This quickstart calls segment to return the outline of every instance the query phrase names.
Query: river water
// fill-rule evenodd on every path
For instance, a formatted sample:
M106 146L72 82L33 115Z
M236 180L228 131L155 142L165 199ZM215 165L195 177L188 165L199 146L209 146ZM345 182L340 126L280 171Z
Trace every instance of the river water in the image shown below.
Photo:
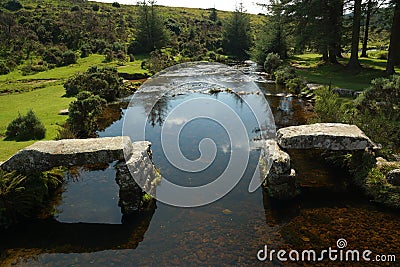
M94 172L83 168L76 168L66 173L66 185L59 201L55 205L56 215L51 218L36 220L15 226L0 235L1 265L8 266L206 266L238 266L285 265L277 260L265 262L258 261L256 253L266 245L271 249L321 250L330 247L335 247L337 239L344 238L348 243L348 248L361 250L370 249L374 254L392 254L400 257L400 217L398 213L380 208L367 200L356 190L350 189L346 182L346 174L325 164L316 152L290 151L302 190L301 196L287 203L277 202L270 199L261 188L250 194L248 188L257 164L260 151L252 148L248 166L239 184L227 195L214 203L198 208L179 208L156 202L153 208L136 217L126 220L121 214L118 205L118 188L115 182L115 171L112 164ZM146 127L146 137L152 142L153 160L165 179L189 186L197 186L210 182L225 169L232 149L226 131L217 123L204 119L195 120L183 128L179 142L183 153L189 159L199 158L198 143L205 138L215 139L218 150L214 163L201 173L189 174L173 168L163 154L160 138L161 127L169 111L183 102L198 97L217 99L225 103L237 113L245 123L250 139L257 138L258 131L252 131L257 125L254 116L246 104L230 92L220 92L212 95L199 93L183 94L166 97L148 121ZM263 82L257 84L266 96L274 116L277 128L303 124L313 115L308 102L289 95L284 89ZM100 133L101 137L122 135L125 114L136 107L126 107L122 108L122 117ZM355 266L355 263L322 262L321 266ZM242 97L255 104L260 95L250 94ZM309 263L291 262L295 266L304 266Z

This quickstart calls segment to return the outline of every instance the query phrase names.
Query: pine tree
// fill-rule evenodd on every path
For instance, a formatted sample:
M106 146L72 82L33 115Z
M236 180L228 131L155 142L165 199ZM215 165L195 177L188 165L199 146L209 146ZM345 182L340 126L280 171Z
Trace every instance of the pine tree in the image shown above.
M138 11L139 15L138 26L138 31L136 37L134 48L134 52L137 53L150 52L156 49L162 48L167 42L168 36L162 19L157 10L156 4L156 0L144 0L138 3Z
M250 23L250 17L245 11L244 7L241 2L229 19L225 22L224 26L223 35L223 45L225 52L226 52L240 59L244 59L248 57L248 50L250 49L252 42Z

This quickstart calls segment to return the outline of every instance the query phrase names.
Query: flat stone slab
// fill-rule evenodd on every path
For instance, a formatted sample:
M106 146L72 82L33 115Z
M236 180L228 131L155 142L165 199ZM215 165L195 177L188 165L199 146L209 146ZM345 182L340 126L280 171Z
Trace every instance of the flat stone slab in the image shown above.
M40 141L20 151L5 162L0 167L6 171L17 171L22 173L33 172L42 172L58 166L74 166L89 165L103 163L108 163L119 160L124 160L132 155L134 150L146 150L150 147L150 142L139 142L132 144L129 137L113 137L109 138L81 139L69 139L57 141Z
M332 123L320 123L318 124L306 125L283 128L277 132L277 137L279 146L284 149L314 149L316 148L337 151L351 151L364 150L367 148L373 148L377 146L356 126L344 124Z

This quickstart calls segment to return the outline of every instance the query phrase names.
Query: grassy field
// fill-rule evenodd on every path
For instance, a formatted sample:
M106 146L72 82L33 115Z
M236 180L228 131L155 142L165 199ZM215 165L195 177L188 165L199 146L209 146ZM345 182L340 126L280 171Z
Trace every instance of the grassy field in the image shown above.
M57 68L31 75L23 76L21 71L17 70L5 75L0 75L0 108L0 161L4 161L19 150L34 143L35 141L22 142L10 141L5 141L4 138L7 125L18 116L18 113L25 114L28 110L32 109L44 124L47 130L45 140L51 140L56 138L58 125L66 121L67 116L58 115L60 110L69 108L69 103L75 99L62 97L65 93L63 86L65 80L77 73L86 71L89 67L94 65L101 66L116 66L119 72L134 73L145 73L146 71L141 68L141 63L147 56L138 56L134 62L125 63L124 66L120 66L118 62L104 63L104 55L92 55L86 58L79 59L77 63L69 66Z
M351 72L345 68L348 61L348 57L339 60L340 64L322 64L321 55L317 54L304 54L302 55L295 55L290 59L290 63L298 69L298 73L308 81L308 82L322 84L332 84L332 86L342 88L360 91L369 87L371 80L380 77L386 76L385 71L386 61L384 60L372 58L361 58L360 62L363 68L361 72L357 73ZM400 73L400 67L395 70Z
M55 85L33 91L17 94L4 95L0 97L0 133L4 134L4 133L9 122L18 116L18 113L24 114L31 109L32 109L43 123L47 130L45 139L50 140L55 138L57 133L58 124L65 122L67 116L58 115L59 111L63 109L67 109L73 98L69 98L61 97L66 93L62 85ZM3 136L0 140L0 160L5 160L19 150L35 142L33 141L23 142L9 141L5 141Z

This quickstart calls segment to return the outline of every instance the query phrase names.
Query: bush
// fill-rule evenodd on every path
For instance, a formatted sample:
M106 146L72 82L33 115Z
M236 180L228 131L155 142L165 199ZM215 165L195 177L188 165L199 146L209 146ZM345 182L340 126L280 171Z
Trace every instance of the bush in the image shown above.
M273 74L283 62L278 54L274 53L269 53L266 58L264 64L264 68L267 73Z
M87 91L82 91L77 96L77 100L71 103L69 109L69 117L67 121L71 133L79 138L95 137L97 129L97 117L102 113L104 105L106 104L106 101L97 95L93 95L92 93Z
M22 74L24 76L40 72L47 71L49 68L47 62L40 61L36 63L30 63L26 65L25 65L21 68Z
M98 4L94 4L92 7L92 10L96 12L99 11L100 8Z
M17 11L23 7L21 3L19 1L15 0L10 0L6 2L3 5L4 8L11 11Z
M7 139L16 140L16 141L39 140L45 137L46 130L44 126L40 121L31 109L25 116L18 115L18 117L11 122L7 127L6 134Z
M288 66L284 66L286 67L277 68L279 69L274 72L274 76L276 80L276 83L282 85L286 85L287 81L292 79L297 78L297 76L295 68Z
M291 79L286 82L286 86L289 90L292 93L296 94L300 94L306 87L306 85L303 79L299 78L295 78Z
M362 129L374 140L383 144L391 146L400 146L400 111L400 76L396 75L389 78L380 78L376 79L371 82L371 87L362 94L356 101L359 114L359 123Z
M81 73L67 80L64 86L67 96L76 96L79 92L88 91L95 95L97 95L109 102L115 101L119 97L121 96L121 88L123 84L123 79L118 76L118 71L114 68L110 68L106 67L102 68L98 68L97 66L90 67L85 73Z
M319 122L334 123L343 122L344 118L344 107L342 106L338 95L334 93L327 87L321 87L315 91L317 96L317 100L315 106L315 111L317 114L317 118L313 118L311 122Z
M63 65L66 66L73 64L75 64L77 62L77 58L76 54L72 51L70 50L68 50L62 54L63 61Z
M81 58L85 58L89 56L92 52L92 49L90 45L85 44L84 46L83 44L80 50L81 50Z
M112 5L113 7L120 8L120 4L118 2L114 2Z
M53 64L57 66L61 66L63 62L63 55L62 51L58 48L57 47L53 47L44 51L42 56L45 61L50 64Z
M0 75L4 75L9 73L10 71L10 70L4 62L0 62Z
M80 10L79 6L75 6L77 5L73 6L71 9L71 12L75 12Z

